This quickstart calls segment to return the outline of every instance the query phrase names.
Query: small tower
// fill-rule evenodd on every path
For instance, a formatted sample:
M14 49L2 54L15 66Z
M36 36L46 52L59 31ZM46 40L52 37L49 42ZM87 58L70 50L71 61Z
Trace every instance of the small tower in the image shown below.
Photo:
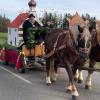
M29 6L29 10L30 8L29 13L35 14L33 13L37 12L35 11L36 5L36 1L34 0L30 0L28 4Z
M42 26L43 26L42 22L38 19L40 18L37 18L35 9L36 7L36 1L34 0L30 0L28 4L29 6L29 10L30 8L29 13L30 14L34 14L35 16L35 20Z

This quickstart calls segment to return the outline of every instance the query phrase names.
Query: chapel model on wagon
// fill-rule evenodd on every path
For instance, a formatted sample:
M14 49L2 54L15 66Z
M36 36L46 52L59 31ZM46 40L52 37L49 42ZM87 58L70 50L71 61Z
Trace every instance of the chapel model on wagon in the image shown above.
M32 0L31 0L28 2L29 10L30 11L26 11L21 13L11 22L9 27L8 28L8 44L13 45L11 46L16 46L16 47L21 43L23 42L23 35L22 26L24 22L28 17L29 14L34 14L36 16L35 20L42 26L42 24L38 18L37 18L36 13L36 9L35 11L36 5L36 1Z

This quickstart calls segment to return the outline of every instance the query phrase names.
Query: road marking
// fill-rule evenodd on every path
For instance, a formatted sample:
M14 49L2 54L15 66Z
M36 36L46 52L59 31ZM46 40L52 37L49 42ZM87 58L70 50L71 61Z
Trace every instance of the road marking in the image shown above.
M20 79L29 84L32 84L32 82L24 78L17 74L16 74L5 68L0 66L0 68L6 71L16 77Z

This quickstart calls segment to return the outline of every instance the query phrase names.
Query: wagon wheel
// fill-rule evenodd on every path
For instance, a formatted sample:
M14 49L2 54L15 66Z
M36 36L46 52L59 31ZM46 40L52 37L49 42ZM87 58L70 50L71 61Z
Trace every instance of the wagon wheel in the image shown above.
M20 74L21 73L25 73L25 69L23 68L22 68L18 70Z
M45 66L46 64L46 62L44 58L42 57L37 57L35 60L36 62L42 66Z
M35 59L34 56L29 56L27 62L27 66L28 68L32 68L32 67L34 64Z

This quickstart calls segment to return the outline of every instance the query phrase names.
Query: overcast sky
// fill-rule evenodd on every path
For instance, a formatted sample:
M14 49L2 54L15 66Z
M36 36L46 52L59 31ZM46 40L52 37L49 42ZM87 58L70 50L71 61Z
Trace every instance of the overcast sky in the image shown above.
M78 13L79 11L79 15L80 14L84 13L82 14L88 13L92 16L96 16L97 19L100 19L100 0L36 0L37 4L37 5L36 9L37 13L41 13L45 10L55 12L63 13L65 12L73 14L77 11ZM4 14L9 18L12 20L21 12L24 10L29 10L28 5L29 0L0 0L0 14L4 15Z

